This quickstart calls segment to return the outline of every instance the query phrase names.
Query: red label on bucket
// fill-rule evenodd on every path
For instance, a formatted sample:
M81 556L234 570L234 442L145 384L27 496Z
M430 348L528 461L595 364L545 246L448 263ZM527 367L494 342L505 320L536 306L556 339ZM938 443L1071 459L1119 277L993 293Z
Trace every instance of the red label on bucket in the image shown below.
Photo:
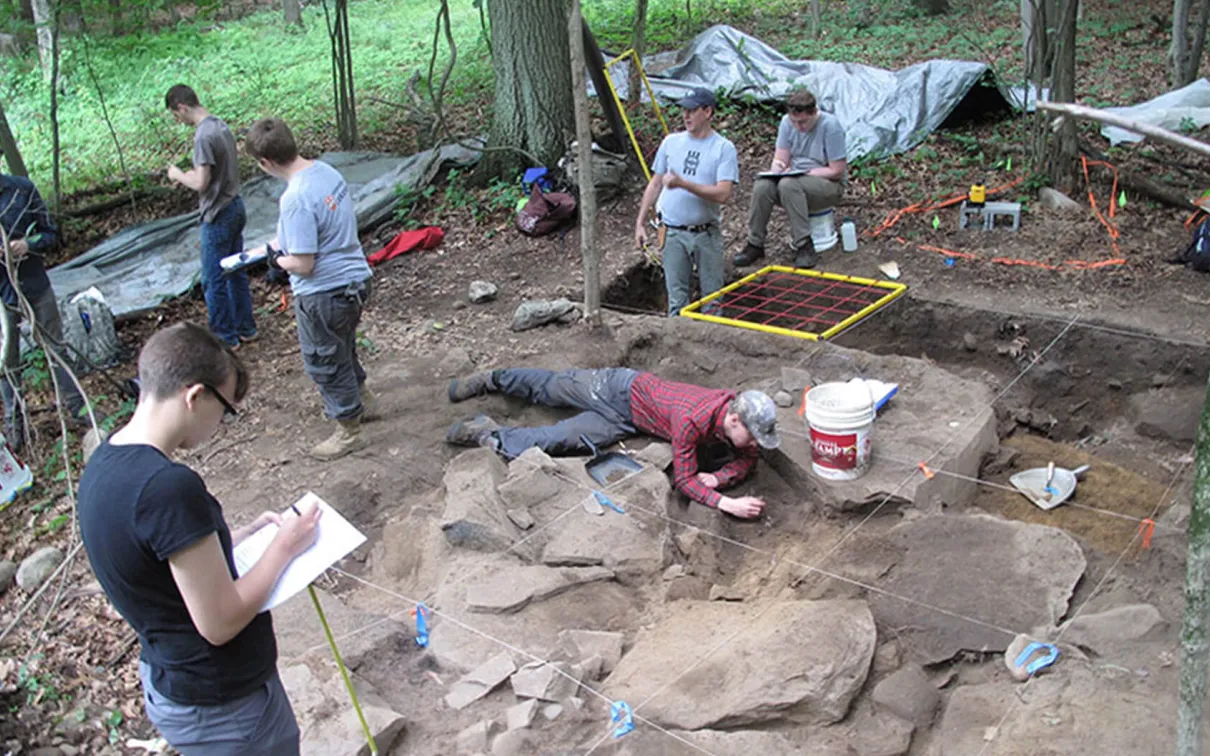
M858 453L858 433L835 434L811 428L810 433L812 449L812 461L821 467L838 470L851 470L856 468Z

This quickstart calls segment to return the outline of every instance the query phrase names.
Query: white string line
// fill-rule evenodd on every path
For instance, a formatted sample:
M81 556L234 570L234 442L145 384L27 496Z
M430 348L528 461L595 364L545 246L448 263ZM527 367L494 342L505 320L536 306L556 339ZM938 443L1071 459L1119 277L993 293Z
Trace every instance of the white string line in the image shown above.
M1057 645L1066 631L1084 611L1099 593L1110 577L1142 535L1141 528L1119 555L1069 621L1060 626L1058 634L1050 642ZM1007 709L995 727L995 736L998 736L1009 716L1015 711L1018 704L1022 702L1025 693L1036 678L1032 675L1012 698ZM1154 517L1191 461L1183 461L1173 478L1155 506L1152 517ZM986 741L977 756L983 756L995 738ZM1192 447L1191 453L1196 449Z
M1019 374L998 393L987 406L977 412L955 433L924 461L927 464L944 451L953 441L955 437L968 428L980 417L987 412L1037 364L1041 361L1042 357L1062 339L1079 319L1078 314L1021 370ZM917 471L913 471L906 477L873 508L861 521L844 535L813 565L808 566L808 569L817 569L822 564L880 511L911 479ZM642 702L631 710L636 712L745 631L741 628L721 641L704 655ZM749 624L754 623L775 604L770 603L749 620ZM584 756L589 756L605 741L604 736Z
M471 626L440 610L430 609L431 613L469 632L499 645L513 653L549 667L553 671L612 707L613 702L607 696L569 674L545 659ZM333 566L329 569L359 583L410 604L417 604L416 600ZM632 712L633 718L708 756L717 755Z

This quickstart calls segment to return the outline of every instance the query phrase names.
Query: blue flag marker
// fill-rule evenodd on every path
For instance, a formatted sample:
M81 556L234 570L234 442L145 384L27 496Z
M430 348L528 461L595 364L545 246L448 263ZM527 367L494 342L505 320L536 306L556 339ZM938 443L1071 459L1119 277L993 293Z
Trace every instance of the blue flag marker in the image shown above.
M423 648L428 646L429 639L426 616L429 610L424 603L418 603L415 610L417 635L415 640L418 646Z
M1033 660L1025 667L1025 671L1028 675L1032 676L1040 670L1053 664L1059 656L1059 650L1055 645L1047 643L1032 642L1019 654L1015 661L1016 667L1022 667L1037 651L1045 652L1041 656Z
M619 738L630 732L634 729L633 715L629 705L621 701L611 704L611 721L618 724L613 731L613 738Z

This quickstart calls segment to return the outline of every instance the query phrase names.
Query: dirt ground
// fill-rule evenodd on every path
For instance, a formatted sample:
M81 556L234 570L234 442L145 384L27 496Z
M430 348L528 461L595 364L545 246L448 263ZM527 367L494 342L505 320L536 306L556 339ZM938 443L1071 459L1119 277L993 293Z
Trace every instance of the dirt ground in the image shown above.
M1188 507L1191 470L1187 440L1144 437L1134 431L1129 399L1136 393L1204 384L1210 365L1203 276L1162 262L1188 240L1183 213L1137 200L1118 214L1122 267L1051 270L989 262L993 256L1061 265L1067 260L1100 261L1115 257L1105 227L1090 214L1057 215L1030 204L1021 231L957 231L956 210L914 215L876 236L863 236L857 254L825 253L822 269L878 278L880 262L898 261L909 295L837 339L843 346L925 358L968 378L986 381L996 392L1000 435L1019 456L980 477L1003 484L1010 472L1054 460L1067 466L1091 461L1097 469L1077 501L1133 520L1073 507L1046 514L1005 490L986 486L966 509L1060 527L1078 540L1089 567L1072 601L1073 610L1134 601L1153 603L1170 624L1161 646L1175 655L1184 567L1181 507ZM303 374L290 309L283 309L283 290L258 281L254 290L262 339L241 352L253 369L253 386L238 423L224 426L212 442L181 458L201 472L235 526L314 489L366 532L375 547L393 522L435 528L443 468L457 451L442 442L445 429L468 410L445 402L445 381L469 370L518 364L555 368L627 365L706 385L742 387L787 365L808 342L766 335L721 338L719 327L701 324L695 339L628 344L616 338L622 311L659 310L660 281L631 243L637 190L604 204L601 217L602 279L610 305L605 327L550 326L520 333L508 329L513 309L525 299L582 298L578 231L537 239L521 237L501 217L477 226L451 214L437 219L451 228L438 250L406 255L377 268L374 299L366 313L362 343L371 384L382 394L386 419L367 427L371 448L329 465L309 461L304 451L328 432L317 394ZM151 735L137 696L134 637L98 594L81 556L35 667L62 682L30 704L27 688L0 692L19 717L0 728L0 739L48 745L55 737L100 753L111 729L121 738ZM836 545L851 527L877 538L905 516L891 509L836 518L797 517L796 493L765 466L739 490L766 496L771 507L762 522L746 523L690 509L694 521L749 546L808 563ZM436 754L457 729L438 705L420 654L384 660L376 681L408 721L408 732L395 753ZM752 597L779 595L796 576L774 571L739 548L722 544L709 565L712 583L748 585ZM921 199L900 186L872 198L866 186L854 181L838 214L854 217L868 233L894 210ZM193 296L121 325L120 336L132 353L155 327L181 319L204 320L201 300ZM750 182L744 181L724 220L728 256L742 248ZM407 608L340 578L333 588L362 609L391 614ZM973 655L950 663L958 682L985 680L1002 662ZM490 405L500 421L537 424L555 417L546 411L498 402ZM1176 668L1169 662L1138 683L1148 690L1174 691ZM467 286L479 278L501 287L495 302L467 304ZM36 538L12 529L1 556L20 559ZM0 618L6 626L24 599L16 589L0 599ZM759 148L741 150L744 174L751 176L768 159ZM977 255L949 267L940 253L919 250L921 244ZM1138 518L1159 521L1149 549L1137 542ZM355 574L368 574L372 549L362 549L344 567ZM808 597L856 595L850 586L813 587ZM53 715L65 718L54 736L37 722ZM912 754L932 753L928 735L913 741ZM784 216L778 213L769 238L785 238ZM122 724L109 728L103 720L113 709L122 711ZM95 375L86 382L93 392L113 394ZM1045 353L1022 381L1016 377L1040 351ZM52 500L51 512L70 512L70 502ZM1096 183L1103 207L1109 184ZM50 414L38 428L50 438ZM407 552L408 542L392 542L389 547ZM129 362L115 373L133 375Z

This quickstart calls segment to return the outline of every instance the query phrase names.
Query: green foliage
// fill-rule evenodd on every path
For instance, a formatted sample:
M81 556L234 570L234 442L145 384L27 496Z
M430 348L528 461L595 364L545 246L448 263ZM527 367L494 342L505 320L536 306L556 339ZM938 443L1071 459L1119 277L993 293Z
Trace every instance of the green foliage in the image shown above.
M120 710L107 711L102 721L106 728L108 735L108 741L110 745L116 744L120 738L119 727L123 721L123 716Z
M62 696L50 676L37 673L33 665L41 658L41 654L35 654L28 663L23 663L18 667L16 684L18 689L25 692L25 705L34 705L44 700L51 701L58 701ZM17 707L10 707L10 711L15 711Z
M21 378L23 386L28 390L39 391L49 389L52 384L50 372L45 354L41 348L36 348L28 354L26 367L22 371Z

